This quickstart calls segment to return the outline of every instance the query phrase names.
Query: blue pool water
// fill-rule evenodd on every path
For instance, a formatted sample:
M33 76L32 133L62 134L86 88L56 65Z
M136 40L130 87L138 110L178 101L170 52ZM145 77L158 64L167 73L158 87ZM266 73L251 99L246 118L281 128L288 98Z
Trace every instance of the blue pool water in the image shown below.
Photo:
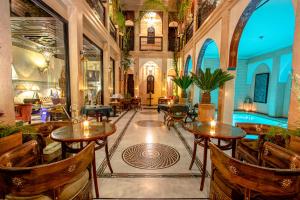
M233 125L238 122L243 123L256 123L265 124L282 127L283 128L287 128L287 119L279 118L274 118L266 116L259 114L253 113L235 112L233 115Z

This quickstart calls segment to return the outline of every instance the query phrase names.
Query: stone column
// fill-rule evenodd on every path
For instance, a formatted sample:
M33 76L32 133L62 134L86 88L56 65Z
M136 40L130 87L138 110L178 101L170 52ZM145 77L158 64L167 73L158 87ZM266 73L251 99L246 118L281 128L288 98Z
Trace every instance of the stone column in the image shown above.
M161 82L162 82L161 87L162 91L161 89L161 96L167 96L167 73L168 65L168 61L167 57L163 57L162 62L162 67Z
M292 64L293 70L293 75L295 79L292 83L291 96L290 101L290 105L288 119L288 127L291 128L299 127L298 122L299 124L300 112L300 104L299 100L300 94L300 90L299 86L300 82L300 54L299 50L300 46L300 25L299 27L300 21L300 1L298 0L297 5L295 10L296 16L296 24L294 37L293 54L293 59Z
M110 87L109 79L110 65L110 47L108 43L106 42L105 41L103 48L103 65L104 83L104 104L108 104L110 100L109 98L110 96L110 92L111 92L109 87Z
M117 54L115 64L115 81L116 79L115 86L115 93L121 93L120 88L120 84L121 80L119 79L120 75L120 56L121 55Z
M226 83L224 87L219 89L218 106L218 121L229 124L232 124L232 116L234 109L235 84L235 79ZM230 13L226 10L223 14L222 19L221 37L220 58L220 66L223 70L227 70L228 66L229 58L229 26ZM236 71L231 71L230 73L235 76L236 76Z
M77 7L73 6L69 8L69 44L69 53L70 73L70 77L71 99L71 105L76 105L80 108L83 104L84 103L83 92L83 71L81 63L80 52L83 48L83 16L82 12L78 11Z
M169 26L168 21L168 12L164 12L163 15L163 22L162 24L163 28L162 26L163 34L163 39L162 43L163 47L163 51L166 52L168 51L168 30Z
M140 77L139 74L140 74L139 67L139 58L140 57L136 56L132 59L134 59L134 79L135 95L140 96L141 96L139 88L139 81L143 79L138 78Z
M12 87L12 66L11 68L12 60L12 43L11 38L10 15L10 5L9 0L0 0L0 10L1 14L0 23L0 72L1 70L0 77L0 86L1 90L0 103L0 110L4 112L4 116L0 118L0 121L4 121L5 124L13 124L15 123L14 100L14 96Z
M134 44L134 51L139 51L140 39L139 41L140 31L140 20L137 20L134 24L134 41L135 39ZM140 12L139 11L135 11L135 19L138 19L140 15Z

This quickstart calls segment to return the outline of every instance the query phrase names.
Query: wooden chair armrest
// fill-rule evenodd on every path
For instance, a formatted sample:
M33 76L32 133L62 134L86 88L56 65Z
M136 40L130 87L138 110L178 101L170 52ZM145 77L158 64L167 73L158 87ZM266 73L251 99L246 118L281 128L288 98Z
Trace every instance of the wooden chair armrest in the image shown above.
M40 150L38 144L36 140L32 140L30 141L25 143L7 152L0 156L0 168L3 167L26 167L38 164L40 159Z

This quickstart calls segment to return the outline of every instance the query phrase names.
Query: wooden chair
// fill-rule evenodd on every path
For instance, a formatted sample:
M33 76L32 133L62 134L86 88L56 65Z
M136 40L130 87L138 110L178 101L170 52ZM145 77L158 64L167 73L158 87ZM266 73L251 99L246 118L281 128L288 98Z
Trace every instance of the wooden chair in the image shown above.
M134 108L136 110L143 108L141 106L141 98L139 97L135 98L132 98L131 100L131 104L132 108Z
M265 142L263 146L263 149L261 157L263 166L275 168L288 169L296 169L300 168L300 154L298 154L290 150L281 147L277 145L270 142Z
M185 119L189 110L188 106L186 105L174 105L170 107L169 111L166 116L167 126L170 131L170 127L174 125L175 122L180 122L184 119Z
M192 120L192 121L196 121L195 120L198 115L198 104L195 104L188 112L186 118L185 119L185 123L186 123L188 118Z
M236 126L244 130L248 135L252 135L257 136L257 139L248 139L247 137L238 141L237 146L237 159L242 160L252 164L260 165L261 163L260 153L264 142L264 138L265 134L269 131L272 126L263 124L245 123L236 123Z
M54 199L64 200L73 199L92 199L91 188L91 180L90 166L93 159L94 149L94 143L91 143L78 153L66 159L54 163L38 165L38 159L39 149L36 141L30 141L4 154L0 158L0 184L1 190L5 196L5 199Z
M231 199L236 200L242 199L247 200L253 199L266 200L295 200L300 198L300 168L291 169L289 168L284 169L272 168L268 168L250 164L242 162L227 155L215 145L211 143L210 146L211 151L212 171L210 189L210 199L215 200L227 200ZM299 161L299 157L296 157L297 161Z
M20 120L24 122L29 122L27 123L31 124L31 120L32 108L33 107L31 103L27 103L25 104L16 104L15 107L16 117L15 115L16 120Z

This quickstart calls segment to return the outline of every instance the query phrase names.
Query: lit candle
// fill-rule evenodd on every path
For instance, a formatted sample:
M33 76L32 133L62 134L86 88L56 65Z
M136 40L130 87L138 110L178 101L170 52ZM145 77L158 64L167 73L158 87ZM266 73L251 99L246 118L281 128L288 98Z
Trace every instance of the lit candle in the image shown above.
M210 122L211 127L214 128L215 128L216 124L216 122L217 121L213 120Z
M216 121L214 120L213 119L210 123L211 127L210 132L210 134L215 134Z
M89 128L89 122L90 121L86 120L83 122L84 130L88 130Z

